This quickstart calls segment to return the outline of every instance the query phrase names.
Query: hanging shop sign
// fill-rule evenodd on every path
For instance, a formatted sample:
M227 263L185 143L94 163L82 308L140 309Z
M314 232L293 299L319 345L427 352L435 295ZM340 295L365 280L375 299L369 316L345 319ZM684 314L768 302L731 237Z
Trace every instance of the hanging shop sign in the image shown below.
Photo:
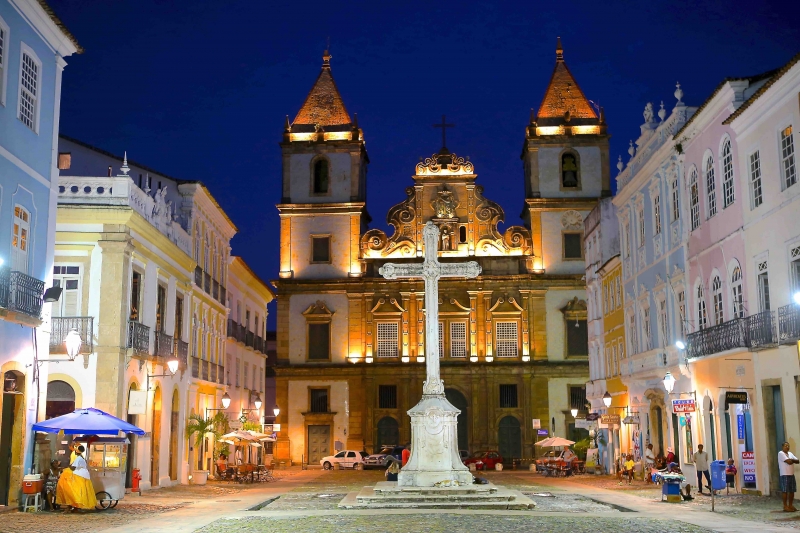
M603 414L601 417L601 424L612 426L620 424L620 416L617 414Z
M640 424L638 416L630 415L625 417L622 421L624 424L629 425L636 425Z
M692 413L696 411L695 399L672 399L673 413Z
M600 418L600 414L598 413L589 413L586 417L586 419L591 421L596 420L597 420Z
M575 419L575 420L574 424L576 429L590 429L590 426L593 425L593 422L586 419Z
M726 391L725 396L725 404L748 404L748 395L746 391Z
M745 418L743 414L739 414L737 417L737 437L740 441L745 439Z

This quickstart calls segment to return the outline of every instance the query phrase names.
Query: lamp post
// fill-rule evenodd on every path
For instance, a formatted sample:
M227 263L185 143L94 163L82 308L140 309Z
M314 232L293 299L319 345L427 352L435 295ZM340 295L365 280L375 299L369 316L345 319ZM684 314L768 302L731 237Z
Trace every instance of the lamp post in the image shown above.
M225 392L221 399L222 408L211 408L205 407L205 417L208 418L208 411L223 411L227 410L230 405L231 401L229 394Z
M146 381L147 385L145 390L149 391L149 379L159 377L173 377L176 373L178 369L179 365L179 360L173 355L167 362L167 368L169 373L156 374L152 375L148 374L146 376Z
M602 400L606 408L610 408L612 401L612 397L608 391L607 390L603 396Z
M76 329L72 329L67 335L64 342L67 351L68 359L73 362L77 356L80 352L82 344L82 340Z
M666 390L668 394L672 394L676 380L669 371L668 371L663 379L663 383Z

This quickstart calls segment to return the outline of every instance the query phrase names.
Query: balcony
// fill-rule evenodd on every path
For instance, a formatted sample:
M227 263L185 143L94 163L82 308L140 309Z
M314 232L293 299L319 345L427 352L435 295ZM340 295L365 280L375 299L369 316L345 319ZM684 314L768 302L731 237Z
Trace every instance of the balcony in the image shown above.
M174 344L173 337L164 332L158 331L155 336L155 355L166 359L171 358L173 354Z
M44 282L18 271L11 271L9 267L0 268L0 307L35 318L40 319L43 302Z
M215 382L217 381L217 365L213 363L209 363L209 376L208 381Z
M218 368L217 383L222 384L224 384L225 371L225 367L223 365L219 365Z
M149 354L149 346L150 328L136 321L128 321L128 335L126 347L133 350L137 355L145 355Z
M226 289L224 286L220 286L220 296L219 300L224 306L226 303Z
M245 345L248 347L254 347L254 342L255 336L253 332L247 331L245 333Z
M688 357L693 358L700 357L717 353L740 347L748 347L748 341L746 319L735 319L724 323L692 333L687 336L687 353Z
M189 347L188 343L183 341L179 339L175 339L175 353L180 363L180 368L186 369L188 365L188 357Z
M789 304L778 309L779 337L780 344L795 344L800 338L800 306L795 304Z
M51 330L49 346L49 352L52 354L61 354L66 353L65 339L71 330L76 330L82 341L80 352L82 354L91 354L93 350L93 317L53 317L51 320Z
M200 360L196 357L192 357L192 377L195 378L199 378L199 371L200 363L199 365Z
M203 272L200 266L196 266L194 273L194 282L198 287L202 287L203 281Z
M748 344L751 350L756 351L776 346L778 343L778 335L776 329L777 324L774 316L774 312L770 311L766 311L746 317L747 322Z

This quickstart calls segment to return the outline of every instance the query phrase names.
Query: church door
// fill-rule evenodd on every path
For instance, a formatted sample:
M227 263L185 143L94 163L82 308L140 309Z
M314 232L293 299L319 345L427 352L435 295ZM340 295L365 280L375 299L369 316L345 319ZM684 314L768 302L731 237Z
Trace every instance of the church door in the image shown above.
M308 427L308 464L318 464L323 457L330 455L330 426L326 425L313 425Z
M375 453L377 453L383 445L400 445L404 444L398 441L400 440L398 423L393 417L384 417L377 423L377 432L375 449Z
M447 400L455 407L461 411L457 418L457 428L458 446L460 450L465 450L469 451L468 418L468 404L466 399L462 393L455 389L445 389L445 395Z
M503 459L506 464L510 464L510 460L514 458L521 458L521 430L519 421L514 416L507 416L500 420L498 431L498 450Z

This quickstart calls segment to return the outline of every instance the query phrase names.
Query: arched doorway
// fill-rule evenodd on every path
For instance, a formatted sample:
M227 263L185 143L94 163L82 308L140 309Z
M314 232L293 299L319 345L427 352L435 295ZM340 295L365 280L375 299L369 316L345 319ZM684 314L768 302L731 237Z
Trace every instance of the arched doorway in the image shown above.
M655 407L654 412L654 421L656 440L654 446L655 449L654 454L664 453L665 449L664 444L664 434L663 413L661 407Z
M21 482L22 469L21 444L24 428L24 398L25 376L17 371L6 371L4 376L2 407L0 423L0 505L8 505L16 500L14 493Z
M498 451L506 463L514 458L521 458L521 430L519 421L514 416L506 416L500 420L498 427Z
M460 450L469 450L468 417L468 404L466 399L462 393L455 389L445 389L445 395L447 400L455 407L461 411L457 418L457 426L458 446Z
M133 433L129 433L127 436L130 442L128 449L128 458L126 468L126 479L125 488L132 488L132 470L136 467L137 445L138 436ZM138 415L132 414L127 414L126 421L131 424L138 427ZM131 391L139 390L136 383L132 383L129 388L127 399L130 403ZM128 405L128 410L130 409L130 405Z
M69 383L59 380L55 380L48 383L46 402L46 419L50 419L70 413L75 410L75 391Z
M170 451L169 476L171 480L176 481L178 473L178 431L179 409L179 396L177 388L173 393L172 400L172 406L170 424Z
M152 418L153 422L151 434L151 486L155 486L159 485L159 472L160 450L161 424L161 411L162 407L161 392L161 388L157 386L154 392L153 403L153 414Z
M375 452L377 453L383 445L403 445L399 441L399 426L397 421L393 418L387 416L378 421L377 430Z

